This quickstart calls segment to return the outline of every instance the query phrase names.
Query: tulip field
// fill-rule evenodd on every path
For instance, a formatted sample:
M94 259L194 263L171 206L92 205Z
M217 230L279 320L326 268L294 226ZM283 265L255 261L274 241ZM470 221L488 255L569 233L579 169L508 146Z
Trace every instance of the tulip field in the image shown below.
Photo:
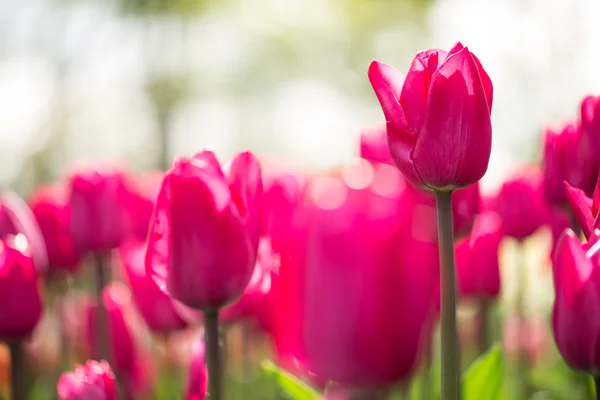
M539 127L538 156L508 174L493 191L481 188L500 134L493 127L495 93L503 87L467 43L458 42L446 49L431 48L418 52L406 66L365 58L361 79L371 88L369 101L380 111L369 127L362 127L353 160L328 169L287 166L251 146L239 146L231 157L222 157L207 145L170 157L166 140L157 147L168 162L162 168L140 169L121 161L73 163L56 179L36 185L25 195L4 187L0 194L0 400L600 400L600 95L591 91L573 104L571 119Z

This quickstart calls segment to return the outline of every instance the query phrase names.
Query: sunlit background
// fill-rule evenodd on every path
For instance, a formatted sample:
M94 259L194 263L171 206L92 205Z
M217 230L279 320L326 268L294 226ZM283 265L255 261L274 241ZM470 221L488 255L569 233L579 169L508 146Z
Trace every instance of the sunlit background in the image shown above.
M248 147L266 159L282 160L307 169L335 166L356 156L358 132L383 118L365 74L370 60L378 59L406 71L413 55L420 49L431 47L449 48L458 39L479 56L495 83L493 118L494 142L491 164L484 183L488 189L520 163L535 159L540 128L549 121L560 121L576 113L579 99L588 92L600 92L600 54L598 50L600 3L590 0L442 0L435 1L349 0L1 0L0 9L0 183L25 193L37 183L57 178L73 161L121 161L137 169L156 168L176 154L190 154L206 146L224 157L240 147ZM169 142L163 155L162 136Z

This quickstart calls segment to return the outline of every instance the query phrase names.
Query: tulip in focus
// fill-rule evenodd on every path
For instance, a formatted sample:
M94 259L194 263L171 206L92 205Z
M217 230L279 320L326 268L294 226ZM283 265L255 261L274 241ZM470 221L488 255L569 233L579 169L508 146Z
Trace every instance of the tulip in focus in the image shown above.
M551 204L561 206L565 204L567 200L565 194L563 182L567 182L571 185L581 189L588 194L592 194L597 171L594 166L595 161L586 156L586 152L582 145L581 129L579 124L575 122L568 122L560 130L546 129L544 139L543 169L544 189L546 197Z
M31 334L40 319L42 312L42 304L38 284L38 272L35 267L27 241L23 235L9 236L0 242L0 339L21 339Z
M223 170L212 152L204 151L191 158L177 158L163 180L152 223L146 257L146 267L149 274L176 299L194 309L215 310L240 298L250 279L255 266L260 227L260 212L262 192L261 171L257 159L249 152L239 153Z
M60 400L118 400L115 378L109 366L106 362L88 361L84 366L77 366L73 372L64 373L60 378L57 386L58 396Z
M491 150L491 114L493 91L491 80L476 57L463 44L457 43L448 53L438 49L424 51L417 54L412 63L406 77L389 65L374 60L369 69L369 78L386 118L389 148L393 159L405 178L414 185L432 190L454 190L468 186L480 180L486 172Z
M492 300L497 298L500 291L499 248L503 236L502 227L502 222L496 214L491 212L481 213L477 218L473 230L470 236L457 243L456 250L457 267L459 287L461 296L485 300Z
M147 273L145 269L145 243L134 240L127 242L120 247L119 252L120 260L125 270L130 285L133 298L139 311L147 325L152 331L162 333L167 333L187 327L187 323L180 314L174 300L165 293L159 289L156 283Z
M400 237L407 231L401 222L412 214L412 209L401 207L405 192L397 171L392 167L381 164L374 167L365 161L343 172L341 178L330 176L317 177L309 184L308 197L294 217L294 240L289 247L290 253L282 254L280 271L276 286L274 329L274 337L279 360L286 367L300 366L306 372L314 373L318 382L334 381L357 390L386 387L409 378L417 366L421 347L427 342L428 326L434 310L435 270L402 261L402 256L414 250L414 242Z
M55 272L60 270L75 271L80 264L80 256L76 248L75 243L70 231L70 208L66 191L60 187L42 187L37 190L29 200L29 204L39 226L45 242L48 258L48 263L50 272Z
M594 374L600 369L600 354L597 347L600 337L600 326L597 322L600 318L600 310L597 305L600 297L600 243L597 239L589 244L582 245L572 231L568 230L563 235L558 244L554 255L553 270L555 293L555 300L553 310L553 328L555 340L559 351L568 365L575 369Z
M208 381L208 372L206 366L205 347L204 340L199 339L194 342L192 349L192 355L191 364L188 370L188 377L186 389L186 400L203 400L206 398Z

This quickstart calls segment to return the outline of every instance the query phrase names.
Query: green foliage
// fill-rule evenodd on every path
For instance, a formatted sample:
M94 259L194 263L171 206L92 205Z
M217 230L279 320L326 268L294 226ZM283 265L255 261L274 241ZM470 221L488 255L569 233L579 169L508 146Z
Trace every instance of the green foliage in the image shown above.
M504 359L500 345L496 344L488 352L477 359L464 374L462 380L463 400L498 400L502 399L502 389L504 377Z
M263 369L268 375L272 377L283 391L288 398L295 400L316 400L320 398L320 394L309 386L294 376L283 370L270 361L265 361L261 364Z

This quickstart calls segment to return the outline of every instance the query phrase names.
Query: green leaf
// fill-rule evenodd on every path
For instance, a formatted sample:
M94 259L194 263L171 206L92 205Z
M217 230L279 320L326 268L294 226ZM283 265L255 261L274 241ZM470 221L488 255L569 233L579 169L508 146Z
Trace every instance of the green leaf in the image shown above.
M285 393L288 397L294 400L316 400L320 398L320 394L302 381L280 368L270 361L267 360L262 362L262 367L265 372L276 381L279 386Z
M465 373L462 380L463 400L501 400L502 386L504 375L504 365L502 352L500 346L496 344L485 354L479 357L469 368Z

